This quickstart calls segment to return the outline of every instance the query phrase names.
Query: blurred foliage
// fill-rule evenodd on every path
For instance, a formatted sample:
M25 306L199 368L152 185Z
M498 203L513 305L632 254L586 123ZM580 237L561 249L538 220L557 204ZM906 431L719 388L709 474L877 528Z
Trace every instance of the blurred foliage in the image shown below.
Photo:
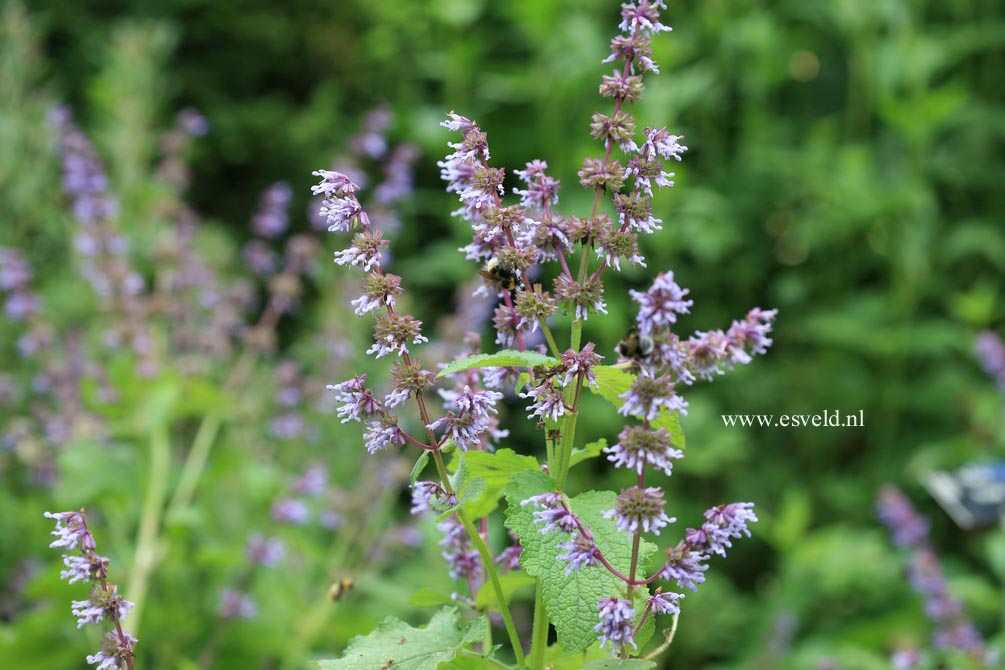
M753 500L762 516L753 540L713 567L706 587L687 598L671 654L674 666L724 668L884 667L898 644L926 645L930 628L903 575L904 556L893 550L873 517L874 494L884 481L902 484L929 517L954 590L985 635L1001 639L1002 534L958 530L919 487L918 476L928 469L1005 456L1002 400L972 358L975 333L1005 324L1005 85L1005 9L990 0L850 0L834 1L671 2L666 17L676 30L656 43L661 70L636 110L642 124L669 125L690 146L673 191L656 199L666 230L644 241L651 271L671 269L701 308L680 330L722 328L752 305L780 308L772 352L729 377L691 390L687 458L678 466L667 496L681 524L691 524L712 500ZM328 164L374 103L388 101L397 115L391 137L416 141L425 154L393 253L424 322L441 319L457 285L475 274L456 252L466 235L434 167L449 138L436 124L450 108L476 119L489 134L494 164L515 168L542 157L565 184L564 207L583 212L593 197L575 184L581 157L597 150L586 132L590 114L604 105L595 92L617 19L617 3L598 0L251 2L62 0L4 9L0 59L0 243L27 251L43 298L66 325L92 312L69 262L71 225L57 189L58 167L43 118L55 100L69 102L100 149L122 202L121 226L135 243L136 263L150 273L163 193L150 175L160 131L179 107L193 105L209 119L211 132L192 147L189 201L205 218L199 238L222 273L237 273L239 249L261 189L282 178L294 186L293 220L303 227L311 170ZM422 585L451 590L429 527L422 550L371 562L364 549L382 527L404 516L396 488L352 492L362 481L377 486L387 460L363 458L357 437L331 416L317 418L318 440L272 445L257 410L270 405L270 358L236 394L223 391L219 374L196 389L169 373L152 382L123 379L119 390L135 392L136 412L160 389L175 396L172 438L180 451L215 402L236 405L240 421L228 423L188 516L166 520L163 557L152 580L138 649L140 667L191 667L209 642L218 646L218 667L303 667L305 659L338 650L389 612L407 615L406 599ZM101 509L94 531L125 588L146 476L148 429L127 425L112 448L82 441L61 452L56 488L2 485L0 654L11 667L77 667L98 644L74 629L40 512L56 507ZM270 502L311 460L322 460L350 499L355 531L287 528L283 537L305 562L260 575L253 584L260 615L212 635L217 591L242 571L244 538L267 518ZM345 322L345 289L332 265L314 272L301 317L281 324L282 355L297 358L309 375L324 369L325 349L316 342L326 323ZM865 413L866 428L724 428L720 413L814 414L826 409ZM629 270L606 288L612 319L588 324L587 337L610 352L633 316L626 289L645 283L645 271ZM333 566L357 570L359 587L351 600L330 609L323 599ZM620 423L598 398L577 432L585 440L616 436ZM599 462L573 471L572 491L613 480ZM3 369L21 370L8 335L4 329ZM362 352L366 326L340 336ZM537 437L515 433L511 445L526 454ZM381 369L356 357L344 370Z

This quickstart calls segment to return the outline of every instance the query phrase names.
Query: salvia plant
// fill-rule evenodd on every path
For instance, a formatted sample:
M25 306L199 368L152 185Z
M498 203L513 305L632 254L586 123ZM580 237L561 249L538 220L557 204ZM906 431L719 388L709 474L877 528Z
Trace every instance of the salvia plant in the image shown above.
M638 308L636 320L614 352L601 352L588 338L587 323L606 314L604 276L627 264L647 267L638 240L662 229L653 207L654 190L674 186L667 163L681 160L688 147L663 126L638 129L628 107L643 95L645 75L660 71L652 58L652 39L671 29L660 21L661 0L623 3L619 33L611 41L612 74L603 76L600 91L613 107L593 115L590 130L602 149L582 162L578 182L594 195L591 211L577 215L558 210L559 184L539 158L514 171L520 182L507 203L504 168L492 166L487 134L472 120L452 111L441 125L457 136L439 167L448 192L456 194L461 206L454 214L470 224L473 238L461 251L481 268L478 293L494 298L495 351L482 351L480 337L472 332L449 365L423 366L419 346L428 342L421 322L403 309L403 278L385 271L389 229L379 227L358 199L359 185L345 172L319 169L313 193L323 199L319 212L331 232L350 235L348 246L335 253L335 264L358 267L364 274L361 294L351 301L356 315L375 318L371 356L394 358L389 381L375 383L363 373L331 386L342 422L361 422L365 447L371 453L412 449L418 456L411 475L412 513L434 516L447 569L459 586L425 628L416 628L390 617L369 635L352 640L342 658L320 662L327 669L523 667L652 668L652 657L670 644L686 593L703 583L712 555L725 557L734 539L750 535L749 524L757 520L751 502L715 503L660 556L648 537L662 534L677 520L667 513L664 485L686 446L678 418L687 414L686 387L714 377L767 351L775 311L756 308L724 330L698 331L685 338L672 329L694 304L669 270L657 274L648 290L630 292ZM569 491L569 472L579 462L603 455L612 467L630 471L636 483L619 491ZM587 390L611 402L626 422L618 433L585 440L575 432ZM545 447L536 454L508 447L501 400L517 395ZM509 608L515 590L534 584L533 618L521 622ZM641 659L659 614L672 616L665 645ZM493 514L504 499L509 546L493 543ZM504 629L506 645L497 645L492 626ZM567 340L554 328L570 316ZM419 599L434 604L437 595L425 592ZM431 460L436 475L423 479ZM558 645L548 646L551 625Z

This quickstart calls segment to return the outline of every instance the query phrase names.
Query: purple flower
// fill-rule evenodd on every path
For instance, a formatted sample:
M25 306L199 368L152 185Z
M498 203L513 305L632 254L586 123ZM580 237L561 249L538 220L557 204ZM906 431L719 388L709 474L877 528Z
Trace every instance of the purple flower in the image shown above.
M772 331L772 323L777 314L777 310L762 310L756 307L748 312L743 321L734 321L726 334L727 346L732 364L748 364L751 360L751 354L764 354L774 341L766 335Z
M88 556L76 556L63 554L62 558L66 569L60 573L60 579L66 579L71 584L78 582L86 583L104 572L110 559L98 556L92 552L88 552Z
M647 465L663 471L669 477L672 473L672 460L683 458L683 451L671 447L671 435L666 429L650 430L640 426L625 426L619 436L619 442L615 445L603 448L609 460L619 467L635 470L638 474L642 474L643 470Z
M562 385L569 386L577 375L582 375L585 382L592 386L596 386L597 382L593 367L600 364L604 357L596 353L594 343L590 342L585 345L581 351L577 352L570 349L559 356L563 367L563 374Z
M460 449L465 450L476 447L480 444L481 436L493 427L494 414L496 414L495 403L502 397L501 393L485 390L473 390L467 385L459 392L441 392L446 401L445 406L448 410L445 416L426 426L432 431L443 430L444 439L453 441Z
M271 568L276 566L282 559L285 553L285 545L277 538L266 538L259 534L255 534L249 537L246 549L248 560L255 564Z
M677 520L667 516L664 510L665 500L663 490L655 487L643 488L637 486L623 489L617 498L615 508L603 513L604 518L615 519L618 529L624 532L634 533L640 530L658 535L661 528Z
M683 541L666 551L668 559L658 574L660 579L667 581L675 581L679 587L697 591L697 585L705 581L704 573L709 567L702 562L707 560L708 556L692 548Z
M753 503L738 502L714 507L705 512L706 522L698 529L688 529L686 535L687 539L692 545L701 550L706 550L726 557L725 549L732 546L730 540L745 535L749 537L748 523L757 521L757 517L753 512Z
M224 619L231 619L239 617L249 619L253 618L257 613L257 607L254 601L246 594L240 591L227 588L220 592L218 613L220 617Z
M252 228L255 234L267 238L275 238L282 234L288 226L289 222L287 210L292 199L292 190L286 182L280 181L270 186L262 195L259 209L252 218Z
M564 499L561 494L553 492L533 496L521 502L521 506L531 504L535 509L533 515L535 524L543 525L539 531L542 535L554 532L562 532L569 533L578 531L578 521L565 504Z
M533 399L533 403L529 406L528 418L539 417L540 421L549 420L555 422L567 412L563 394L561 390L555 387L553 380L549 379L530 389L525 393L521 393L519 397Z
M644 33L651 37L661 32L668 32L673 29L659 22L659 10L666 8L665 2L661 0L637 0L637 2L622 3L622 20L618 27L623 33L630 34Z
M582 534L578 532L559 547L565 552L557 555L555 559L568 563L565 570L565 575L570 575L573 571L577 571L584 567L594 565L600 565L600 553L594 542Z
M630 644L633 648L637 647L634 641L633 628L635 613L630 600L617 598L601 598L598 603L600 623L595 626L594 630L599 633L600 646L604 647L610 641L612 656L616 656Z
M893 486L884 486L881 490L876 504L877 514L881 522L890 530L894 542L897 546L904 547L917 546L926 542L930 525L927 519L919 515L905 495Z
M518 536L510 530L509 535L513 543L512 545L506 548L496 557L495 562L500 565L502 572L518 570L522 567L519 560L522 553L522 547Z
M127 612L135 606L113 590L107 592L99 585L95 585L88 600L72 601L71 606L72 614L78 619L77 626L78 630L88 623L97 625L110 615L114 616L120 622L124 620Z
M309 466L305 472L293 482L292 489L301 495L318 496L325 492L328 479L328 472L326 468L318 462Z
M437 524L436 528L445 535L438 544L445 550L441 554L447 562L451 577L455 579L462 578L477 579L481 573L481 566L480 557L477 551L473 549L463 524L457 519L456 515L452 515L443 521Z
M93 551L95 547L93 538L88 531L84 515L80 512L72 512L57 513L45 512L43 517L56 520L56 528L50 533L58 538L49 545L50 548L65 548L69 550L79 549L86 552Z
M634 416L645 420L652 421L658 418L664 410L670 412L677 412L683 415L687 414L687 402L675 392L673 381L666 375L655 378L644 374L636 377L628 391L618 396L624 401L618 412L625 416Z
M515 170L514 173L527 185L526 189L513 188L513 192L521 197L521 206L532 210L544 210L558 202L558 195L559 181L546 175L545 171L548 167L547 163L541 160L536 160L526 163L526 170Z
M284 523L290 523L300 525L307 523L310 517L310 511L305 502L299 499L291 498L277 500L271 509L271 515L274 520Z
M124 630L121 636L116 631L111 631L104 636L101 649L96 654L86 656L86 662L96 666L95 670L124 670L128 667L126 659L133 657L132 646L137 643L137 639Z
M680 609L678 602L685 595L679 593L671 592L662 592L652 596L647 601L651 609L654 614L680 614Z
M312 187L312 194L323 196L322 206L319 211L320 216L324 217L329 227L329 231L348 232L357 227L361 227L365 229L369 226L369 219L363 210L355 194L358 188L346 175L339 172L324 170L317 170L311 174L322 177L321 183Z
M366 230L354 236L351 245L345 249L334 253L334 262L339 265L356 265L366 272L370 272L374 268L381 269L382 251L389 243L383 239L383 230Z
M672 158L680 162L682 153L687 151L687 147L679 144L680 136L671 135L664 126L663 128L646 128L644 132L646 139L641 149L642 152L648 153L657 154L664 159L668 159Z
M389 446L404 446L406 442L403 432L398 426L396 418L392 415L385 415L377 420L368 421L364 433L364 444L368 452L372 454L385 450Z
M410 510L410 514L419 514L427 511L442 512L458 504L456 496L448 493L437 483L432 481L419 481L412 486L412 506Z
M375 343L366 351L368 355L373 354L377 358L394 353L400 355L409 353L408 344L420 344L429 340L421 334L422 322L415 319L410 315L391 312L377 316L374 332Z
M678 314L687 314L693 304L693 300L686 300L685 296L689 293L688 289L683 289L676 283L672 272L659 273L652 286L647 292L630 291L631 298L640 304L639 314L637 320L639 329L643 335L648 335L659 328L668 327L676 323Z
M342 404L337 411L338 416L344 417L340 423L346 423L350 421L362 421L363 417L380 412L381 408L379 401L375 398L370 390L365 387L366 374L355 376L351 379L335 385L328 385L327 389L338 394L337 401Z

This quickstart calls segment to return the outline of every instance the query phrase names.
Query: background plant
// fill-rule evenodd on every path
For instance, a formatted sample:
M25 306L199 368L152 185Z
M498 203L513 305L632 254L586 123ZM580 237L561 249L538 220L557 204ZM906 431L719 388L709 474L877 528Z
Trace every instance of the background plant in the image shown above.
M960 533L915 484L917 472L1002 453L1001 400L971 355L974 336L981 328L1001 331L1002 205L995 178L1001 171L1001 11L994 4L889 2L706 4L670 7L681 32L656 48L655 58L674 77L656 78L637 111L643 125L675 119L691 150L675 179L689 195L659 203L657 215L675 224L643 244L643 256L658 255L704 309L682 320L687 332L719 327L757 303L781 309L772 356L689 394L688 438L694 445L668 494L679 518L696 518L705 499L758 501L759 533L689 600L673 650L678 663L804 668L827 659L860 667L885 667L898 639L924 640L928 625L872 515L873 494L884 481L899 482L930 519L947 577L979 629L991 639L997 629L1001 542L992 532ZM146 100L156 127L171 128L175 111L191 104L210 120L210 131L187 152L194 176L187 200L204 217L199 238L215 261L234 268L261 190L282 179L291 183L293 226L307 209L307 171L330 160L378 94L395 109L391 136L413 138L427 157L440 155L443 137L436 125L443 109L462 109L492 131L496 164L519 165L531 154L549 157L549 174L570 185L591 142L582 134L597 103L592 87L617 8L605 2L418 3L300 4L280 17L264 4L159 3L157 8L81 2L33 7L30 19L7 8L0 96L0 201L4 222L0 244L24 251L51 312L66 323L80 323L79 278L69 270L70 234L44 114L58 97L70 104L112 175L125 170L97 130L141 122L142 114L117 109L124 100ZM244 540L280 490L324 450L282 448L269 456L256 423L236 421L220 433L215 455L182 533L199 551L178 554L212 566L243 564ZM51 645L51 632L65 623L66 588L55 583L43 545L28 550L18 538L45 536L38 509L75 509L81 501L15 487L5 473L0 563L4 576L4 652L33 664L51 654L75 663L97 648L67 625L62 648ZM403 211L410 224L396 238L394 271L444 305L473 271L454 260L467 234L442 195L432 160L417 163L416 192ZM162 617L160 659L195 656L215 616L217 593L197 589L169 559L151 617ZM364 579L311 648L330 656L353 634L367 630L410 594L416 575L434 574L417 558L378 580ZM237 621L220 647L235 663L276 653L292 638L278 634L300 596L265 573L259 582L259 619ZM325 359L308 334L352 323L335 309L337 273L327 270L308 280L301 313L280 323L278 350L296 352L304 368L318 370ZM722 430L720 412L816 412L823 408L865 409L867 430ZM627 288L642 288L642 275L627 269L607 286L609 321L595 323L600 352L611 352L631 318ZM115 566L128 570L137 516L121 489L101 511L121 518L120 540L102 540ZM87 447L63 456L77 493L106 480ZM143 255L153 218L120 220L135 256ZM19 332L4 328L3 372L24 383L12 345ZM580 433L599 434L610 426L602 413L586 410ZM570 487L589 490L595 473L586 465L572 469ZM260 417L253 391L275 392L252 382L237 405ZM562 200L569 209L589 209L589 196L567 188ZM167 26L166 41L116 35ZM150 151L162 138L148 127L130 131ZM333 462L330 482L356 469L352 459ZM320 602L330 577L302 587ZM201 601L204 620L175 616ZM194 435L194 416L177 442L179 453ZM416 316L431 325L442 316L419 306ZM4 429L23 413L3 408ZM225 522L205 524L222 510L232 510ZM129 44L162 48L156 57ZM147 442L121 450L139 455ZM722 597L743 607L720 608ZM272 379L262 367L254 380Z

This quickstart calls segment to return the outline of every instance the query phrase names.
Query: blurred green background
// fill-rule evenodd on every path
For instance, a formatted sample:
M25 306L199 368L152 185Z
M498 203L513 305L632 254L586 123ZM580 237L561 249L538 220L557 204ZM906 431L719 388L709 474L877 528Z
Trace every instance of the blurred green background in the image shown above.
M680 332L724 327L754 306L779 309L773 349L753 364L688 392L687 451L667 489L673 512L685 525L713 503L751 499L762 517L753 538L713 565L703 589L685 600L672 668L885 668L898 645L927 645L931 628L904 576L904 554L894 549L873 514L876 491L886 481L900 485L929 518L952 588L985 636L1001 640L1005 541L1001 530L960 531L928 496L917 479L928 469L1005 456L1002 398L972 353L976 334L1005 324L1005 8L992 0L705 1L672 3L663 16L675 31L656 40L655 57L662 69L633 111L644 125L667 125L690 146L671 191L656 197L665 230L643 242L649 270L630 269L607 285L610 319L589 322L586 336L609 353L634 315L626 291L671 268L696 303ZM584 214L592 199L574 176L584 156L598 151L587 131L590 115L609 106L596 93L618 17L618 3L598 0L470 0L250 2L66 0L4 6L0 65L0 245L21 249L35 269L34 283L59 330L80 330L92 344L103 319L73 271L72 232L45 115L57 101L70 106L107 166L123 209L117 225L133 241L132 260L149 277L156 264L155 244L174 216L164 203L185 201L201 218L198 244L221 277L241 275L241 247L263 190L280 179L292 186L291 228L306 231L312 169L329 166L372 108L385 103L394 114L389 140L417 144L416 190L401 206L402 227L393 237L394 271L404 276L416 314L430 326L447 317L457 286L477 273L456 251L468 236L435 166L453 137L437 125L449 109L473 118L489 133L493 164L513 169L541 157L563 183L562 210ZM420 621L429 616L405 601L423 585L452 590L430 526L409 524L403 483L410 462L365 455L355 426L342 426L333 414L310 410L311 435L278 441L266 429L279 364L291 360L316 392L361 370L387 370L363 357L369 325L346 315L358 281L327 261L340 241L323 237L297 312L279 322L277 348L256 358L245 384L233 389L224 382L236 356L221 356L201 378L168 368L153 381L137 377L121 356L102 359L124 404L94 411L111 421L133 411L167 417L173 487L190 443L209 414L227 416L191 506L163 518L136 652L142 668L193 668L209 647L215 668L304 667L309 658L329 656L390 613ZM89 508L100 551L112 557L112 579L128 587L158 419L116 427L111 443L83 437L44 457L23 448L4 453L0 546L0 656L8 667L80 667L99 641L75 630L68 601L84 595L58 582L58 557L47 549L43 510ZM327 504L344 517L336 532L313 523L267 529L270 506L313 461L331 472ZM162 135L182 107L198 108L210 126L186 151L191 183L184 195L171 195L153 175ZM720 414L814 414L826 409L865 413L865 428L725 428ZM288 548L284 564L245 578L244 541L253 532L281 535ZM255 596L257 616L221 624L216 616L219 590L240 583ZM17 324L2 323L2 367L14 380L29 380L34 368L16 355ZM621 422L601 406L581 423L582 439L615 438ZM571 484L576 491L624 484L599 462ZM333 606L323 599L330 581L351 572L358 590ZM531 431L514 433L511 447L530 453L540 441ZM32 403L0 406L8 427ZM44 484L30 473L49 458L56 474Z

